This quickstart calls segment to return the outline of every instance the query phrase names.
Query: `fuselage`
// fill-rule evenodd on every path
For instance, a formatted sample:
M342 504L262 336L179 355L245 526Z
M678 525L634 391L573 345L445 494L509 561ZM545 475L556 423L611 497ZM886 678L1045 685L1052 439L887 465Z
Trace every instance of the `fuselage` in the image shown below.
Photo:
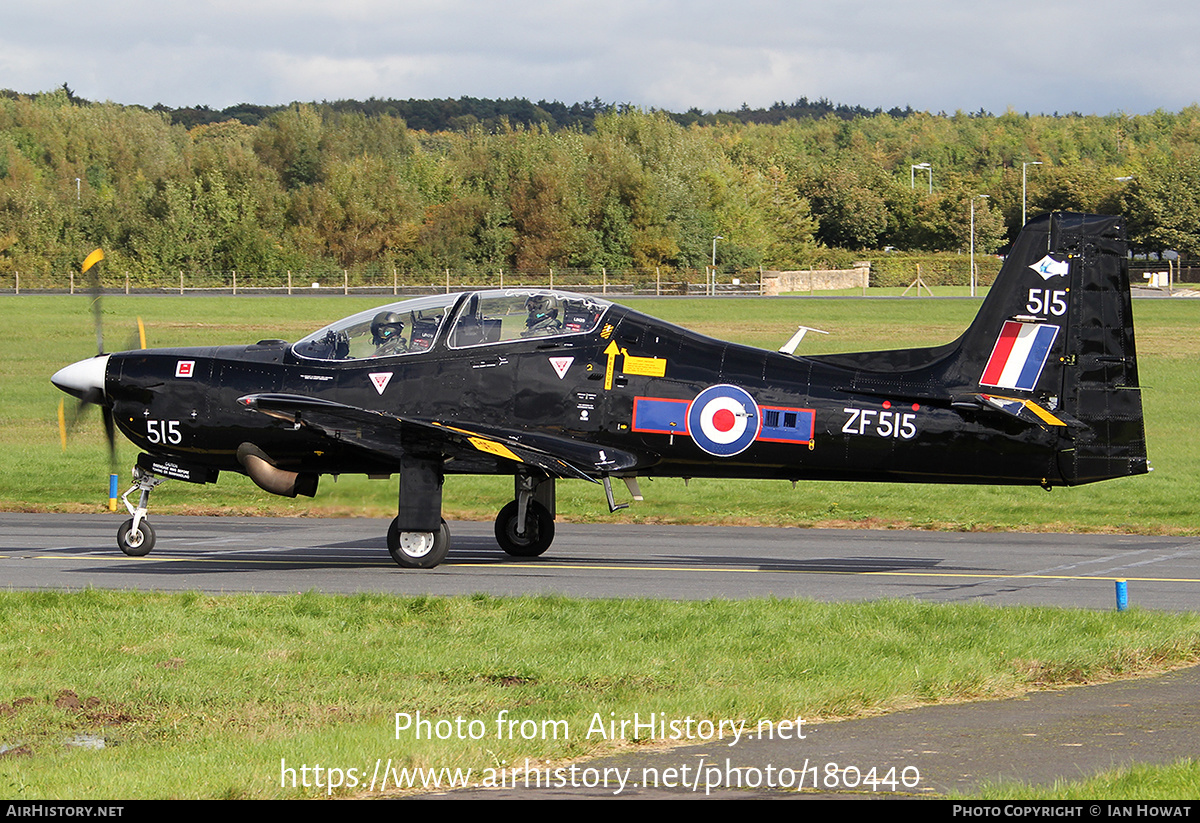
M292 421L257 413L238 402L240 397L276 393L320 399L393 418L511 436L548 435L592 443L634 455L637 463L616 473L650 476L721 477L1056 484L1063 482L1055 458L1057 433L954 404L952 391L917 379L908 395L895 391L896 374L878 375L888 391L850 390L871 383L861 370L816 359L771 352L706 337L616 305L605 304L599 320L587 332L462 342L444 320L425 349L360 358L304 357L301 346L273 340L245 346L143 350L112 354L104 382L118 428L138 447L156 456L176 456L220 470L241 470L236 455L241 443L253 442L284 468L304 472L389 474L397 470L394 458L357 443L352 425L334 441ZM512 473L502 460L475 453L476 459L447 460L446 471ZM446 307L445 317L461 315L464 294Z

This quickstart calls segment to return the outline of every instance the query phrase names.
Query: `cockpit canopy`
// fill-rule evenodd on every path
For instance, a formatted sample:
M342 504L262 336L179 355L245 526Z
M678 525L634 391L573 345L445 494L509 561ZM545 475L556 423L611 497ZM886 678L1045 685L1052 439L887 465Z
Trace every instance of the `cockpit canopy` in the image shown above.
M596 329L611 303L594 297L548 290L506 289L420 297L364 311L331 324L305 337L293 346L294 353L303 358L321 360L351 360L419 354L443 344L452 350L528 339L588 334Z

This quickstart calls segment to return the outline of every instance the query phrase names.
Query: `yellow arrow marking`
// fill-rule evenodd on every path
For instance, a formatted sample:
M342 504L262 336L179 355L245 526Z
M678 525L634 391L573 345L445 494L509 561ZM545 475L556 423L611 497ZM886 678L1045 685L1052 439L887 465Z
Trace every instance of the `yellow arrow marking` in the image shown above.
M604 354L607 355L607 362L605 374L604 387L605 390L611 390L612 386L615 367L615 361L617 356L621 350L614 341L609 343L608 347L604 350Z

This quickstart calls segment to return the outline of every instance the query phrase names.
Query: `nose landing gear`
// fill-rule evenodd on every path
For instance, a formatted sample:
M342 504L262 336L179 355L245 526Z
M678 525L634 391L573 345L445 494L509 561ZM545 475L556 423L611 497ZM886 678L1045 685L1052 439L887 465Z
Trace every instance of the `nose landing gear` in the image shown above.
M132 518L124 522L118 531L117 538L118 547L128 556L137 557L146 556L154 548L156 536L154 530L145 520L150 492L168 478L159 477L135 464L133 471L134 485L121 497ZM139 501L136 507L127 498L136 490L140 490Z

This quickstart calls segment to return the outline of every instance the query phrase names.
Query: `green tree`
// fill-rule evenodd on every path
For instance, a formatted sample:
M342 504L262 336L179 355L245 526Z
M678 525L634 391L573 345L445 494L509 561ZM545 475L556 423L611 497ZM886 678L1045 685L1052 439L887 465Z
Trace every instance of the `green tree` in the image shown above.
M1156 251L1173 250L1187 256L1200 255L1200 149L1191 146L1176 153L1154 157L1132 182L1126 196L1131 219L1131 234L1135 242L1147 249Z
M255 149L262 161L277 172L285 188L293 189L303 185L311 185L319 181L321 169L321 142L323 127L319 113L311 105L297 105L271 115L259 128L255 142Z

